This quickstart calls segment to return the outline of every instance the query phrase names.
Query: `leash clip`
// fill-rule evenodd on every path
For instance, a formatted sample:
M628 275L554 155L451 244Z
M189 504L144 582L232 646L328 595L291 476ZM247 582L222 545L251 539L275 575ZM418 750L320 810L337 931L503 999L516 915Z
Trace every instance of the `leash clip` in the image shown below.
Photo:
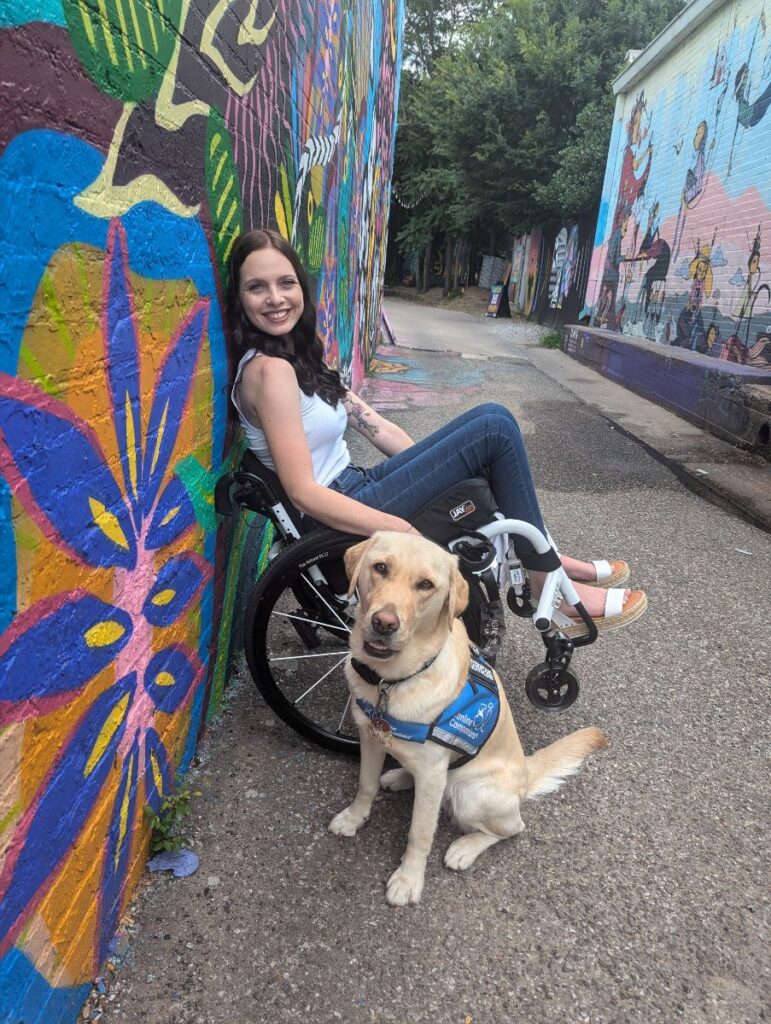
M388 714L388 701L391 685L384 682L381 682L378 687L378 700L376 706L376 710L385 714Z
M391 686L381 682L378 687L378 700L371 717L371 723L374 729L383 733L389 733L392 727L384 717L388 712L388 694Z

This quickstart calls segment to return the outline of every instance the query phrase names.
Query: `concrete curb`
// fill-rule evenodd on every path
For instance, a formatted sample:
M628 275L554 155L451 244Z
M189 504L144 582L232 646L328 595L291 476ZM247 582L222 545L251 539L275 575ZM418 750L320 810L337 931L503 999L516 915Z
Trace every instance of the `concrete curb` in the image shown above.
M562 351L530 348L526 354L532 364L594 409L628 437L640 444L694 493L759 528L771 534L771 464L760 457L738 448L627 389L604 378L596 371L574 361Z
M771 367L748 366L694 352L596 328L572 325L562 327L563 351L607 378L726 440L731 443L761 454L769 439L771 418Z

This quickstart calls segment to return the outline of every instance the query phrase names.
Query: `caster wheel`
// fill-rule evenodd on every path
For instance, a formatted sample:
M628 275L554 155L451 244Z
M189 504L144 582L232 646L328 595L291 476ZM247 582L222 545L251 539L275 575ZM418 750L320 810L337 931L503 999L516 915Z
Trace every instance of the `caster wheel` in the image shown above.
M549 711L561 711L571 706L577 698L579 693L578 677L570 670L551 667L546 663L541 663L533 668L528 675L525 686L527 697L533 705L542 710Z

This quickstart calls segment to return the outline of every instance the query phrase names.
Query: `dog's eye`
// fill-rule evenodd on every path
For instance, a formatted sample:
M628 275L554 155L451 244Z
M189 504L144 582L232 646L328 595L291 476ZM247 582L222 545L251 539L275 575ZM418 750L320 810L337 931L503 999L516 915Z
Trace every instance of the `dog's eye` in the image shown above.
M425 590L427 591L433 589L434 585L432 581L426 578L420 581L418 585L419 589Z
M377 562L372 565L373 571L383 576L387 576L387 565L383 562Z

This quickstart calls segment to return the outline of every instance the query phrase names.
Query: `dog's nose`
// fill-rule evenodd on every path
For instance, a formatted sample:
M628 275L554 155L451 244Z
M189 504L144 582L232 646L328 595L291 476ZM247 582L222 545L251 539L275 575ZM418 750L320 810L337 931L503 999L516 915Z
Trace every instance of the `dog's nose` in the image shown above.
M375 631L380 634L389 634L393 633L399 628L400 622L397 612L393 605L387 605L372 614L372 625Z

